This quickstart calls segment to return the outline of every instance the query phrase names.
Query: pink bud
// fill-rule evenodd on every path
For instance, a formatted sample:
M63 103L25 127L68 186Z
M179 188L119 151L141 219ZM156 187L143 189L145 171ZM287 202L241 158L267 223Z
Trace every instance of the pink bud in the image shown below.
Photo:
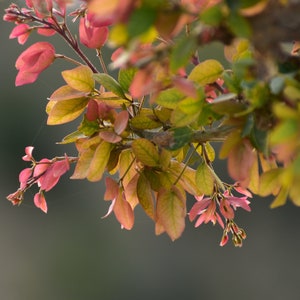
M37 42L31 46L20 55L17 60L15 65L19 72L16 78L15 85L18 86L35 82L41 72L51 65L55 58L55 49L50 43L46 42Z
M81 18L80 21L79 28L79 32L80 42L89 48L98 49L102 47L105 43L107 40L109 32L108 27L95 27L91 25L89 21L85 18Z
M32 154L34 147L30 146L27 146L25 149L25 153L26 155L21 158L25 161L30 161L34 160L32 156Z
M14 38L18 38L19 45L20 44L24 44L27 40L29 36L31 31L30 27L26 24L19 24L21 25L17 25L12 31L9 37L10 39Z

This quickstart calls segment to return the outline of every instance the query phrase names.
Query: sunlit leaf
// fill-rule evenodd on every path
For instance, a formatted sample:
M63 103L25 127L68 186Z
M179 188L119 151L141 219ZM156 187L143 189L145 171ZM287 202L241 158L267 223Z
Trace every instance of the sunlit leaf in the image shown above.
M214 177L209 166L208 167L206 163L203 163L199 165L197 169L195 178L197 186L201 192L203 194L207 195L211 195L214 189Z
M72 88L78 91L85 92L89 92L93 91L94 87L94 83L93 74L92 70L88 67L83 65L83 66L76 67L75 69L62 71L62 75L67 84Z
M98 146L91 161L89 171L88 169L87 179L92 182L101 180L110 156L110 153L113 147L112 144L105 141L102 141Z
M46 110L48 114L47 124L50 125L57 125L66 123L72 121L82 114L89 100L86 98L78 98L80 99L76 99L61 101L55 102L57 101L49 101Z
M86 96L88 94L85 92L79 91L75 89L74 89L68 85L64 85L53 92L49 99L50 100L55 101L59 101L75 99L81 98Z

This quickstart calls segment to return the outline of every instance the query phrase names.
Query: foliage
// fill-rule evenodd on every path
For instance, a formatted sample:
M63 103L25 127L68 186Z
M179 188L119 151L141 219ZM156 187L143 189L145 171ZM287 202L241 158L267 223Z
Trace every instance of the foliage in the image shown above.
M46 36L59 34L78 56L78 60L58 53L49 42L37 42L25 50L16 61L17 75L16 86L32 83L37 80L40 73L58 59L63 59L76 65L62 72L63 85L52 93L46 108L49 126L70 122L81 116L81 121L76 130L62 139L61 144L74 143L78 153L77 157L64 156L36 161L32 155L33 146L26 147L23 159L31 163L31 167L25 169L19 174L20 188L6 198L14 204L21 204L26 191L36 184L39 190L34 197L34 204L47 213L47 205L44 194L55 186L61 176L69 170L71 162L76 165L71 179L87 179L95 183L105 177L106 189L103 200L111 202L107 215L114 213L122 228L129 230L134 226L134 209L138 204L154 222L156 234L167 233L173 241L183 234L187 215L197 228L202 223L218 223L223 230L220 246L226 245L231 233L234 246L241 246L246 236L245 231L233 221L238 207L250 212L252 193L261 196L275 195L271 207L282 206L289 199L296 205L300 205L300 77L299 40L300 24L299 17L300 5L297 1L247 0L240 1L204 0L155 0L96 0L84 1L70 13L66 13L72 1L56 0L26 0L23 9L13 3L5 11L4 20L16 24L9 38L17 38L20 44L24 44L33 32ZM216 41L223 45L229 69L214 57L204 60L201 55L202 47ZM227 159L228 172L234 182L224 182L214 167L216 143L220 143L219 159ZM88 59L81 46L95 49L102 71ZM108 66L102 59L103 46L115 48ZM70 32L68 24L70 18L79 26L78 34ZM118 71L118 78L113 78L109 73L112 68ZM292 47L290 53L286 52L283 43Z

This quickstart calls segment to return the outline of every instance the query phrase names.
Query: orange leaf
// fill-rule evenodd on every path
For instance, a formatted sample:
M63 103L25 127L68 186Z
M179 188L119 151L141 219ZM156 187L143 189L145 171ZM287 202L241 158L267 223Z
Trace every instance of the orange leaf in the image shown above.
M122 226L122 228L124 228L128 230L131 230L134 224L134 214L130 204L126 201L124 194L120 189L113 209L116 217L119 222Z

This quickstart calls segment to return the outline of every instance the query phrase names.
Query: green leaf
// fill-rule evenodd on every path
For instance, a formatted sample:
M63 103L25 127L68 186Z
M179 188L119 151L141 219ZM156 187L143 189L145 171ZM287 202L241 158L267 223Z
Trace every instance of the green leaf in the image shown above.
M71 133L64 137L61 142L58 142L58 144L66 144L73 143L80 138L84 138L85 136L81 131L77 130L77 131Z
M173 140L171 144L169 146L171 151L172 150L176 150L184 146L191 141L192 138L194 134L192 129L188 127L181 127L177 128L174 128L170 130L173 134Z
M222 76L224 69L220 62L216 60L210 59L208 59L199 64L193 69L188 77L191 80L203 86L214 82L219 78Z
M178 107L182 112L189 115L198 114L201 112L203 104L203 99L199 98L197 99L189 97L187 97L179 102Z
M171 53L170 60L170 67L173 72L175 72L181 67L187 65L192 56L195 52L197 48L197 43L196 38L190 36L186 36L176 43Z
M85 66L80 66L75 68L76 69L62 71L62 75L67 84L73 89L83 92L89 92L93 91L94 87L93 73L89 67Z
M132 82L137 70L136 68L121 68L118 75L118 79L119 83L124 91L127 92L129 91L129 88Z
M152 167L159 166L159 154L157 149L152 142L151 142L146 139L137 139L133 141L132 145L132 149L137 159L143 163L144 165Z
M215 5L207 9L205 9L203 13L201 13L200 17L202 22L206 23L207 25L214 26L218 26L222 20L223 17L222 8L220 5Z
M97 121L90 121L84 116L83 120L79 126L78 129L79 132L82 133L86 136L91 136L95 133L99 131L99 125Z
M250 25L246 19L242 16L235 12L231 12L229 16L228 21L229 26L232 32L236 35L240 37L249 38L251 35L252 30L251 29Z
M156 12L155 9L146 6L142 7L136 9L132 12L128 21L127 27L128 33L131 38L139 36L148 31L153 24L154 24L156 16Z
M101 180L102 177L110 157L110 153L113 149L113 145L105 141L102 141L98 146L95 152L88 171L87 178L88 180L93 182Z
M214 177L209 166L207 166L207 164L203 162L203 163L199 165L196 171L196 175L195 178L197 186L201 192L201 193L206 195L210 195L213 193L214 187Z
M78 99L74 99L55 102L57 101L49 101L49 102L46 108L46 111L48 115L47 124L50 125L57 125L66 123L71 121L75 119L82 114L89 100L90 99L84 98L80 98Z
M172 189L166 189L162 188L158 193L157 198L157 217L159 222L164 228L167 233L170 237L172 241L180 237L185 227L186 208L185 201L185 197L177 188L173 186Z
M153 201L151 186L149 182L143 173L139 176L139 178L137 184L137 193L140 205L141 205L145 212L150 218L154 220L155 218L154 202Z
M171 117L171 122L174 126L179 127L183 127L189 125L197 120L201 112L202 111L197 112L194 114L188 114L184 113L179 107L172 112Z
M104 73L99 73L101 74L94 74L93 77L96 81L102 85L107 90L112 92L116 95L124 99L126 99L126 96L121 86L114 78L109 75Z

